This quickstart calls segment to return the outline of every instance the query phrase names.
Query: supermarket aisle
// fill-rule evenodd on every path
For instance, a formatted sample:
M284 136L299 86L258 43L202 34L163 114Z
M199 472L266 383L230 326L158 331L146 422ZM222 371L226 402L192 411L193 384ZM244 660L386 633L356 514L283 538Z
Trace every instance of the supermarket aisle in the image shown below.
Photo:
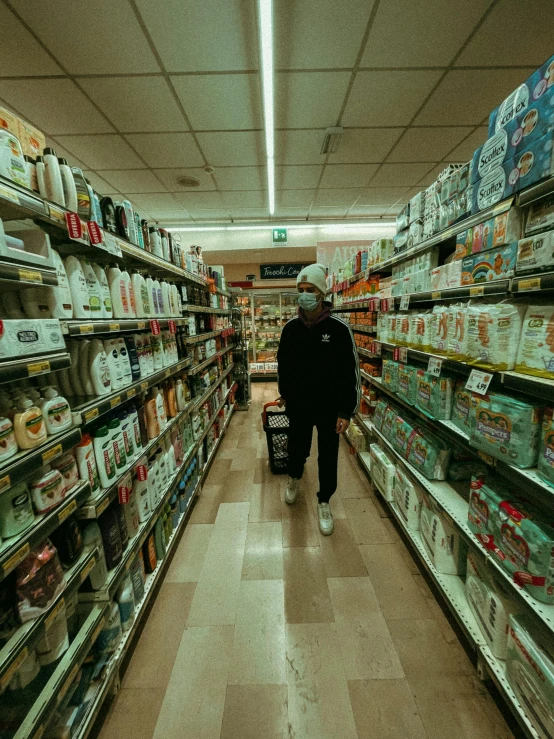
M344 443L340 455L340 487L332 502L336 531L331 538L318 535L315 506L316 466L312 455L298 503L291 509L284 504L285 477L272 477L267 465L267 448L260 421L261 405L275 396L275 384L256 384L250 413L236 413L191 518L100 735L101 739L340 739L444 739L455 725L458 739L506 739L513 736L486 690L478 681L471 664L417 568Z

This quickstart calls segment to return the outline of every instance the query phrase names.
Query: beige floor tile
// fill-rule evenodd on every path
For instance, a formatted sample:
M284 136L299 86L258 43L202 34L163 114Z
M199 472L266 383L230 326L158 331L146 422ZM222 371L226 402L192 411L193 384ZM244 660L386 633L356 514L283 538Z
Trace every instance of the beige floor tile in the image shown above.
M204 626L234 624L235 622L238 594L240 585L247 527L245 523L229 523L215 525L212 534L187 621L189 626ZM246 504L226 504L239 506Z
M306 547L319 546L320 537L318 532L316 519L302 492L299 495L294 505L290 506L284 500L284 490L281 490L281 509L283 532L283 547L287 548L292 547Z
M285 617L287 623L322 623L335 621L320 548L316 547L292 547L284 550L285 596Z
M251 497L252 489L252 481L251 483L252 474L252 470L231 470L227 473L226 482L221 485L221 503L230 503L249 502Z
M219 508L221 497L221 485L216 485L209 488L204 488L196 500L189 518L188 524L214 524Z
M335 624L288 624L287 629L287 641L289 736L306 739L358 739L345 676L340 661L336 658L340 651Z
M255 443L244 449L236 449L233 456L230 467L230 471L250 471L256 463L257 455L257 444Z
M377 600L369 579L365 577L346 577L342 578L329 578L328 583L337 629L345 675L349 679L391 679L404 677L404 673L383 616L378 607Z
M354 533L355 539L358 544L385 544L394 541L394 537L385 524L384 519L381 518L373 502L368 499L348 499L343 502Z
M248 524L249 508L249 503L241 502L239 503L222 503L219 508L215 523L217 528L229 525L233 526L236 524Z
M349 680L348 684L350 697L359 739L428 739L407 681L403 679L394 680Z
M283 579L283 562L282 529L281 522L273 522L253 523L248 523L242 574L242 580L262 580Z
M229 684L286 684L285 660L284 584L282 580L243 580L240 586L231 665L228 678Z
M287 685L229 685L227 689L223 722L221 733L221 739L291 739L288 730Z
M213 524L192 524L188 523L185 529L165 578L165 582L197 582L204 560L213 527Z
M220 484L224 483L232 463L232 459L226 459L216 456L211 465L206 481L207 484Z
M341 577L346 578L367 576L367 571L354 537L349 521L344 519L335 519L334 524L335 526L333 536L321 536L319 541L325 570L327 577Z
M253 475L252 482L255 484L271 484L276 477L281 477L281 475L277 476L272 473L270 468L268 458L257 458L253 470Z
M428 605L431 612L441 631L443 638L449 643L458 643L458 638L452 626L437 599L440 595L437 591L437 598L422 574L413 574L412 577L419 588Z
M182 634L184 630L196 587L195 583L163 583L160 589L136 646L132 657L123 679L123 688L140 688L165 689L169 681ZM172 636L169 638L159 638L163 634Z
M249 522L281 521L281 486L278 481L271 485L252 484L251 489Z
M418 587L414 582L411 574L395 544L360 545L360 551L379 602L384 616L387 621L395 619L415 619L428 618L432 615Z
M153 739L219 739L223 715L234 629L233 625L187 628L181 642L170 681L157 722Z
M121 689L109 708L97 739L152 739L158 717L164 699L165 691L165 685L163 688Z

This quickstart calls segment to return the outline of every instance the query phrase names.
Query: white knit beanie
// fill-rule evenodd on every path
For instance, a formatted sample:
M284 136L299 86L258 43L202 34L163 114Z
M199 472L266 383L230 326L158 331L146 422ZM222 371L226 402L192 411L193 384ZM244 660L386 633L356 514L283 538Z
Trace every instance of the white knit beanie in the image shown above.
M302 269L297 278L297 286L301 283L308 283L316 287L324 296L327 290L326 275L326 268L323 264L315 263Z

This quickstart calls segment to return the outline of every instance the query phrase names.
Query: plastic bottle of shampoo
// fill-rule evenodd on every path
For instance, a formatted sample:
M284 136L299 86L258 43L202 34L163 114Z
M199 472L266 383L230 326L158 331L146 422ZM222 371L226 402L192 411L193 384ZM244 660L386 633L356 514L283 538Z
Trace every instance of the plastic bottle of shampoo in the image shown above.
M110 288L107 276L105 270L99 265L92 262L92 266L101 289L102 303L102 317L106 319L111 319L113 316L112 302Z
M108 427L104 425L98 428L94 433L93 443L97 467L102 488L108 488L116 478L116 469L111 436Z
M144 318L150 316L150 309L148 297L148 293L145 280L139 272L135 270L132 275L131 280L135 301L136 318Z
M58 159L53 148L48 147L44 149L43 156L45 168L45 180L47 192L47 199L66 208L62 177Z
M113 450L116 468L119 473L126 467L126 458L125 449L121 427L121 424L118 418L113 418L108 424Z
M160 433L160 426L157 408L157 396L152 389L145 403L146 422L147 426L148 436L149 440L156 438Z
M13 456L18 450L18 448L16 440L12 421L6 417L0 417L0 462L3 462Z
M123 388L132 383L132 370L128 351L123 337L119 337L115 340L118 351L119 359L122 374Z
M36 173L37 179L38 191L40 195L43 199L47 199L48 192L46 186L46 178L44 161L43 156L37 156L35 164Z
M72 424L72 419L71 410L67 400L60 395L55 387L50 387L44 391L45 402L42 406L42 411L48 435L55 434L70 428Z
M64 263L57 251L52 250L58 283L58 287L50 287L47 294L50 313L53 318L65 319L69 319L73 318L73 304L69 282Z
M59 169L61 175L65 206L69 211L77 213L78 209L78 202L77 191L72 171L68 164L67 160L62 158L58 158Z
M128 293L125 280L122 272L117 265L112 265L108 271L108 279L112 302L113 312L114 318L130 318L131 316Z
M102 307L103 299L103 291L92 264L88 260L82 259L80 261L82 270L85 277L89 297L90 315L90 319L98 319L103 317L103 311Z
M75 449L76 459L79 471L80 480L81 479L89 482L91 489L91 497L95 497L99 489L98 469L97 469L92 439L88 433L84 433L79 443Z
M79 374L84 393L87 396L92 396L96 395L90 371L90 359L91 341L85 339L79 341Z
M127 300L129 307L129 317L132 318L136 317L136 312L134 291L132 286L131 279L129 273L126 269L120 274L124 282L127 295Z
M103 343L100 339L93 339L89 351L89 372L92 382L95 394L99 396L105 395L111 392L111 376Z
M141 373L137 349L133 336L126 335L124 339L130 363L132 375L132 382L138 381L141 377Z
M70 288L73 306L73 317L76 319L89 319L91 314L90 309L90 302L85 275L84 274L80 263L77 257L71 255L66 258L65 266Z
M123 381L122 370L119 358L119 347L115 338L108 339L105 339L103 343L107 359L108 367L110 372L111 384L111 390L116 391L123 387Z

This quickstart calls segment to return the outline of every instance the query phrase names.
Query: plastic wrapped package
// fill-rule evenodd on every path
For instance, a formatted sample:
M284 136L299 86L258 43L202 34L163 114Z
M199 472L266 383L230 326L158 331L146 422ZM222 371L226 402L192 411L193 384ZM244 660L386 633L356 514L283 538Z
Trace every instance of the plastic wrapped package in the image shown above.
M119 607L117 603L111 602L107 617L95 643L95 652L102 654L110 654L116 651L123 634Z
M36 618L46 612L54 600L66 587L66 583L58 555L56 550L49 540L45 540L42 544L32 550L23 562L16 569L16 583L19 615L22 623Z
M437 377L421 369L417 370L415 400L415 406L424 413L430 417L440 420L450 420L452 400L452 389L453 383L451 378L445 375L441 375Z
M397 394L407 402L411 404L415 403L417 368L410 365L399 364L397 373L398 381Z
M69 640L67 624L66 610L63 601L60 601L61 607L56 609L57 613L37 645L36 649L39 662L42 667L48 665L59 659L67 650L69 646Z
M388 405L383 417L383 421L381 429L381 433L389 440L392 438L394 422L397 415L397 410L395 407Z
M471 531L487 546L491 537L493 536L493 523L492 518L493 512L503 499L508 493L503 486L498 483L493 487L488 483L486 476L477 474L472 477L470 489L470 495L468 509L468 525Z
M522 373L548 378L554 378L554 306L530 305L527 309L523 323L515 370Z
M377 339L382 342L388 342L390 341L388 333L388 313L383 312L379 312L377 316Z
M407 528L413 531L419 530L420 524L420 512L423 493L422 489L398 466L395 472L393 492L394 501L399 514Z
M468 303L458 303L450 306L448 314L447 357L457 361L466 361L467 357L468 335Z
M393 420L392 429L390 440L393 446L400 455L405 458L407 457L408 453L409 444L413 430L412 424L400 415L396 415Z
M396 343L396 339L397 313L389 311L385 313L386 319L386 327L387 341L391 343Z
M484 396L472 395L470 419L470 445L496 458L520 468L527 468L535 466L538 455L541 432L542 410L540 405L497 393L490 393Z
M431 330L434 319L434 317L431 311L430 311L413 314L411 319L412 323L412 335L413 347L420 351L427 352L431 352Z
M554 410L552 407L544 409L542 428L542 433L541 442L537 466L539 476L554 487Z
M450 450L442 439L427 429L417 428L412 431L409 443L408 460L416 469L428 479L446 480L447 472L450 456Z
M379 430L383 429L382 428L385 413L388 407L388 404L385 400L381 399L376 403L373 419L373 425Z
M435 305L432 312L430 331L431 351L436 353L443 354L447 352L448 326L448 316L449 310L447 306L443 305Z
M395 463L387 453L383 450L379 444L370 444L370 451L371 464L370 468L372 481L387 501L392 501L393 497L393 486L395 467Z
M382 383L392 392L396 392L398 389L398 371L399 363L393 360L385 359L382 362Z
M471 429L470 417L471 409L472 393L465 389L465 380L457 380L454 387L451 411L451 420L457 428L465 434L469 436Z
M420 516L420 529L421 539L429 555L436 570L440 573L458 575L463 574L465 567L465 549L459 535L447 520L444 514L438 507L431 497L423 492Z
M407 312L402 312L397 314L396 335L396 344L399 346L411 346L412 342L411 331L411 314Z
M468 310L468 327L467 362L482 367L491 371L503 371L515 369L518 347L522 326L524 307L505 302L493 304L470 304Z

